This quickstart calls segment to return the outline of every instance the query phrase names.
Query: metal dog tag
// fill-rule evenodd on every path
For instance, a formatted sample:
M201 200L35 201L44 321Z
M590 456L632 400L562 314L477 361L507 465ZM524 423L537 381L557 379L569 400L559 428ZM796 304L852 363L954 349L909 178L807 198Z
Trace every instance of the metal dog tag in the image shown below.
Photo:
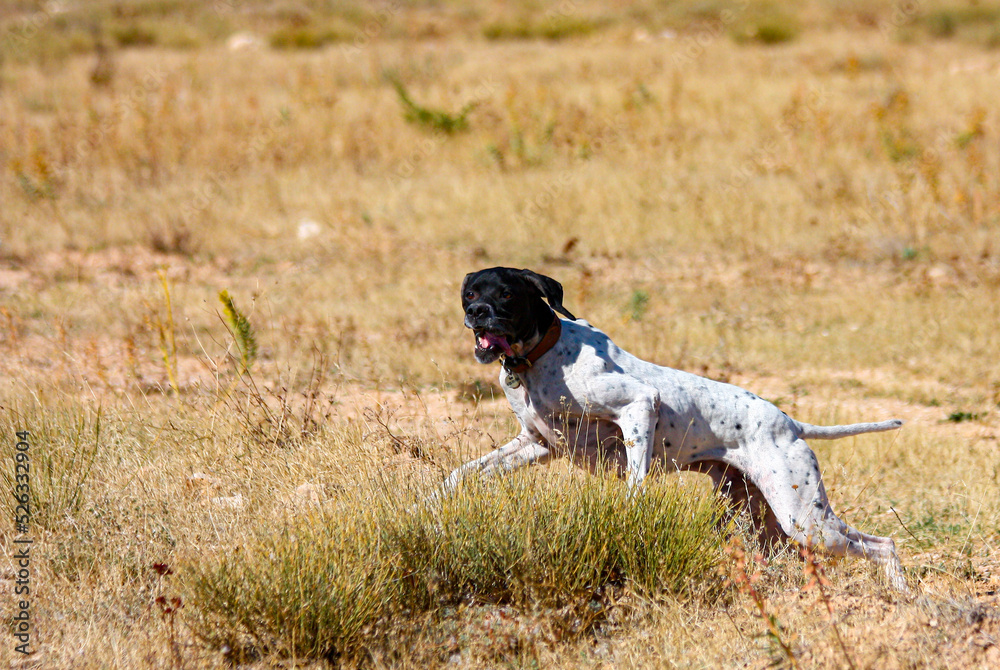
M505 379L505 384L509 387L515 389L520 387L521 383L519 378L516 374L509 371Z

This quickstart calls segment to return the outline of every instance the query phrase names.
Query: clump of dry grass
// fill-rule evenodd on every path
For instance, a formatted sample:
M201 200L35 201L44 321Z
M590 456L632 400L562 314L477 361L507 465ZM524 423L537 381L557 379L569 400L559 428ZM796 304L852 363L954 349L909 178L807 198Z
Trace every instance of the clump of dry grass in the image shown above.
M77 515L87 505L87 490L93 483L95 465L103 460L109 438L101 411L88 411L74 404L41 406L28 400L6 410L1 425L6 435L14 435L21 431L29 431L31 442L36 447L31 451L29 470L31 476L30 517L32 523L49 530L58 529L65 518ZM13 491L16 483L12 467L0 471L0 479L8 490ZM4 509L9 519L14 516L14 503L5 496Z
M333 515L311 515L290 527L246 539L237 550L191 564L187 600L193 605L191 628L215 646L240 659L259 652L316 659L360 656L371 641L374 626L392 614L399 598L399 577L392 560L374 540L379 531L373 518L353 508L343 508Z
M583 635L604 618L615 588L658 599L664 594L702 596L717 589L712 576L719 557L717 509L708 498L697 499L673 483L656 482L633 496L618 479L579 476L548 481L520 474L486 482L471 482L452 495L433 499L397 480L364 486L324 508L289 520L280 530L264 526L242 541L237 552L225 551L187 566L188 601L197 611L192 627L217 647L227 647L239 656L261 652L310 658L358 658L380 648L393 655L406 655L409 643L399 632L428 612L463 603L510 603L524 611L551 610L556 618L571 620L562 635Z

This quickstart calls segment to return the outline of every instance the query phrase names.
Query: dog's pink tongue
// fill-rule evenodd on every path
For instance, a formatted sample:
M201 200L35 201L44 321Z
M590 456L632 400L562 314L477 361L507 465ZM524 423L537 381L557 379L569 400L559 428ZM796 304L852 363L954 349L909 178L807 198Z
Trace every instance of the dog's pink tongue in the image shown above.
M480 348L484 349L496 346L501 347L507 356L513 356L514 353L506 339L502 336L496 335L486 332L479 337L479 344Z

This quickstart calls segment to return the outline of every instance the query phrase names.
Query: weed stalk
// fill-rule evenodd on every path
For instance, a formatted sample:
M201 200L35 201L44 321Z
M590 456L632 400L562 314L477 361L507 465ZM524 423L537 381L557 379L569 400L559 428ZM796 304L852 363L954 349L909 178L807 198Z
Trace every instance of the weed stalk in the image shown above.
M258 348L256 338L249 320L236 306L228 291L224 289L219 294L219 299L223 306L224 319L232 332L240 353L240 360L241 374L248 374L257 354Z
M159 313L156 314L156 324L159 337L158 344L171 387L176 394L180 394L177 371L177 352L175 334L175 326L173 317L169 283L164 270L158 270L158 274L163 292L166 311L166 323L161 319Z
M748 558L742 542L738 537L733 537L729 544L724 551L730 558L728 581L736 586L740 592L750 597L767 627L766 635L771 642L777 646L784 658L792 668L799 668L798 661L789 643L784 640L779 622L774 614L768 610L768 604L765 598L755 586L760 578L760 574L755 568L749 573L747 569ZM760 566L766 565L766 561L761 554L755 553L752 557L752 562Z
M816 590L820 599L825 605L830 623L832 627L838 644L844 656L847 665L850 670L855 670L856 666L844 642L835 618L832 603L826 589L830 583L814 551L806 546L800 546L799 550L804 562L804 573L808 581L802 591Z
M183 669L184 665L177 639L176 622L177 613L183 606L183 600L178 596L168 597L161 594L154 599L154 603L158 606L162 620L166 623L168 628L169 644L174 667ZM173 574L173 570L165 563L155 563L151 566L153 571L157 573L159 583L165 577Z

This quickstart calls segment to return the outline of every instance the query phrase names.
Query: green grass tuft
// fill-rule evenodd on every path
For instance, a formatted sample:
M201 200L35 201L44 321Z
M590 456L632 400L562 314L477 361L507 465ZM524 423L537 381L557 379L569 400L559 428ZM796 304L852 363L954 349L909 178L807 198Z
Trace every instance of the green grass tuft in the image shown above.
M630 320L635 321L641 320L647 311L650 297L647 291L640 289L635 289L631 295L628 306L628 311Z
M445 134L451 134L468 129L468 114L475 108L475 103L470 103L464 106L457 115L425 107L413 101L402 82L397 78L390 75L388 79L396 91L400 103L404 109L404 118L408 121Z
M947 418L948 422L958 423L970 421L978 421L982 416L978 413L974 413L965 411L954 411Z
M765 45L776 45L793 41L799 34L801 29L798 20L795 16L781 11L765 9L748 18L733 35L736 41L741 43L754 42Z

